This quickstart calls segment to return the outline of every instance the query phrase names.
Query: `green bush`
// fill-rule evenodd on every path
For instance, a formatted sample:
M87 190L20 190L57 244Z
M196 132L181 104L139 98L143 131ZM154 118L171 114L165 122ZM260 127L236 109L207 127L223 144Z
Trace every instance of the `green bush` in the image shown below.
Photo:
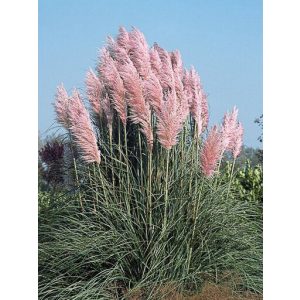
M250 161L248 159L243 166L239 166L235 172L235 175L232 180L231 187L232 192L234 196L239 198L244 201L248 201L260 204L262 204L263 200L263 170L261 165L259 164L252 166ZM225 167L223 171L224 175L224 181L226 182L230 177L232 166L232 162L227 162Z
M62 190L60 191L39 191L38 196L38 205L39 213L43 213L45 211L51 211L55 212L55 209L59 207L64 206L69 200L70 202L70 194L67 192Z

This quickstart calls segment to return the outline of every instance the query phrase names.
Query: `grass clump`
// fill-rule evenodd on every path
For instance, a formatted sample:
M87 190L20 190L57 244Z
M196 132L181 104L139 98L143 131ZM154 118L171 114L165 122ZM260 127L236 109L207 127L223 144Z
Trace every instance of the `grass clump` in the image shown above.
M130 203L137 205L128 211L121 194L127 191L113 190L106 190L109 203L105 202L105 194L97 184L93 188L98 197L99 205L94 209L94 196L88 188L81 190L85 201L85 212L81 211L77 199L73 197L52 209L40 211L39 234L39 287L40 299L122 299L138 290L142 295L140 299L161 299L155 294L157 289L171 282L179 293L189 293L199 291L203 283L208 278L216 283L221 282L225 274L230 274L231 282L235 290L250 290L262 293L262 233L259 212L253 203L246 202L234 197L227 198L227 185L215 187L213 182L206 181L202 184L192 184L193 192L188 197L188 180L179 189L182 178L188 178L188 172L183 176L176 179L172 174L169 189L169 198L168 219L166 229L162 232L164 211L162 194L153 189L153 223L152 231L147 222L147 191L135 183L130 185L130 190L137 192L131 194ZM197 220L193 219L193 203L199 201ZM192 229L195 233L192 240Z
M49 199L41 193L39 215L39 299L126 299L138 293L140 299L162 299L170 287L179 294L196 294L208 278L215 283L221 282L226 274L230 274L232 287L236 290L250 290L258 293L262 292L261 273L261 220L255 201L242 201L238 194L232 194L232 185L235 174L234 164L242 146L243 127L237 118L238 112L236 108L225 114L222 125L208 129L208 103L197 73L194 68L184 71L179 51L169 53L156 44L150 50L142 33L135 28L129 33L122 27L116 42L111 39L101 54L96 74L89 70L86 80L90 110L86 109L81 94L75 89L70 97L62 85L58 87L55 106L58 121L67 132L61 139L63 144L47 145L40 153L43 159L41 166L56 187ZM221 160L225 152L233 156L233 161L228 178L224 180L220 175ZM63 170L58 180L52 170ZM63 160L56 165L56 158Z

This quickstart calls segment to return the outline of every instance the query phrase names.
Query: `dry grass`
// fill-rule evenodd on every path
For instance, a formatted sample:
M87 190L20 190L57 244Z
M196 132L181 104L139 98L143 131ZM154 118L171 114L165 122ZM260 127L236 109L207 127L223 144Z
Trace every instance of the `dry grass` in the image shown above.
M162 300L261 300L263 299L262 295L258 295L253 293L248 292L242 293L237 293L232 290L229 286L223 285L218 285L210 283L206 283L203 288L200 294L195 295L191 296L185 296L180 293L171 285L165 286L156 291L156 293L153 297L153 299ZM141 300L145 299L143 296L141 291L135 291L127 300Z

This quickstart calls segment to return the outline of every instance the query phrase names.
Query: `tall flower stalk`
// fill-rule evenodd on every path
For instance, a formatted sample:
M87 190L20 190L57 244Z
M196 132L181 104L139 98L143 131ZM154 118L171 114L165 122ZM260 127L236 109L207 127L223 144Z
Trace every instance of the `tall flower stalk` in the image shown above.
M168 205L169 201L168 197L169 185L169 167L170 153L170 149L167 149L166 152L167 152L166 165L165 185L165 189L164 206L164 213L163 220L162 235L165 233L167 225L167 220L168 214L167 216L168 209Z
M81 196L79 180L76 161L75 157L74 150L73 140L70 128L71 127L70 110L69 112L70 101L70 97L69 97L67 92L62 84L57 88L57 91L54 106L55 106L56 118L59 124L60 123L68 132L68 133L70 141L70 146L71 150L75 176L76 183L78 190L79 190L78 195L79 200L82 211L83 211L83 207L82 196Z
M225 151L229 151L233 158L233 162L230 174L227 196L228 197L230 190L236 159L240 153L242 148L243 133L243 129L242 125L238 120L238 109L234 106L231 112L226 112L224 116L222 125L221 129L222 141L222 156Z
M188 275L189 271L191 260L193 248L193 244L195 233L196 226L198 219L199 208L201 199L204 182L204 180L202 180L199 195L197 201L194 203L192 219L193 219L193 224L191 237L188 244L188 249L187 268L187 273Z
M241 123L239 122L238 122L235 127L233 132L232 139L230 145L233 158L233 162L230 175L228 189L227 194L227 198L228 198L231 186L236 159L240 153L242 148L243 132L243 127Z

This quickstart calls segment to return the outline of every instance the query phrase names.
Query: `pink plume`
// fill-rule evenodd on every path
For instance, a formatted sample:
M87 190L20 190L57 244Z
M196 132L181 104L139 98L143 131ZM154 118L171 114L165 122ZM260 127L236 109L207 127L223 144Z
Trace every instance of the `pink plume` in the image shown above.
M130 41L128 32L126 30L124 27L120 27L119 29L119 33L117 37L117 41L116 41L118 46L122 48L128 52L129 50L130 45L129 44Z
M170 52L171 61L174 72L178 73L180 80L182 80L183 76L183 64L180 52L177 50Z
M97 114L101 115L102 113L101 101L102 91L104 87L103 86L99 79L94 73L91 69L87 72L86 79L86 85L87 95L93 111Z
M138 29L134 28L129 34L129 41L130 45L129 56L142 79L146 79L149 75L151 69L149 52L148 45L144 36Z
M125 98L125 89L121 78L114 61L111 57L108 51L104 48L101 55L101 63L98 68L99 70L100 76L111 97L115 110L117 111L122 122L125 127L127 116L127 106ZM106 100L106 115L109 120L109 114L113 114L108 110L109 104Z
M221 159L222 149L222 137L220 132L217 126L214 126L209 133L201 152L201 167L204 175L209 178L213 176L214 173L217 166L218 161Z
M108 36L106 40L106 46L105 48L109 53L113 58L114 56L114 50L115 52L116 43L114 39L110 36Z
M183 83L182 78L183 80L183 65L179 51L174 51L176 52L171 52L171 58L173 70L174 84L177 100L179 104L178 117L183 124L189 114L189 105L188 98L185 92Z
M190 112L189 108L188 99L183 89L182 91L178 92L177 93L177 97L179 100L179 105L178 118L179 118L181 123L183 124L187 118Z
M208 125L209 118L208 107L207 97L201 85L200 78L198 74L193 67L190 71L184 70L183 75L183 81L184 91L188 100L190 106L190 110L193 117L198 127L198 134L200 134Z
M170 149L177 144L177 138L182 128L182 124L181 120L178 116L179 109L178 104L176 97L175 92L171 92L166 94L166 100L162 102L160 115L158 115L157 134L159 140L162 145L165 149Z
M195 70L193 66L190 71L190 74L189 79L191 87L192 97L190 105L190 110L193 117L196 123L197 127L197 131L198 137L202 132L203 128L202 117L202 93L201 89L200 78L198 74Z
M207 96L203 90L202 86L201 88L201 93L202 99L201 104L201 108L202 124L203 130L207 128L209 121L209 112L208 105Z
M108 127L110 135L111 137L112 133L113 117L113 111L111 107L111 101L107 93L106 92L103 98L102 97L103 110L106 117Z
M55 105L56 118L59 123L67 129L69 128L69 118L68 113L69 99L68 95L64 87L63 88L63 84L61 84L61 85L57 87L57 92L55 98L55 102L54 107Z
M235 160L237 157L241 152L242 147L243 143L243 127L241 123L239 122L236 128L235 136L234 141L233 149L232 150L232 154Z
M154 49L158 52L161 62L161 67L160 72L158 77L162 86L164 92L167 91L174 90L174 85L175 85L174 81L173 70L170 56L168 52L159 46L155 42L154 47Z
M127 64L133 64L129 57L129 56L124 49L118 46L116 46L115 49L115 57L114 57L116 64L117 69L119 72L120 74L120 67Z
M69 109L69 113L71 125L70 129L73 136L81 152L82 157L85 162L90 163L95 162L100 163L100 154L97 145L97 141L94 133L92 127L89 115L81 99L78 91L74 89L71 99Z
M189 106L191 106L193 101L193 93L191 81L190 76L190 72L188 70L184 70L183 75L183 81L182 79L184 91L189 104Z
M232 111L233 112L227 113L229 112L225 113L223 120L222 127L222 135L223 145L224 151L232 149L234 145L235 134L237 123L238 110L235 106Z
M144 81L144 92L145 98L150 104L150 105L158 116L161 114L161 110L163 99L163 93L162 88L159 82L159 81L153 72L150 72L150 74L146 81Z
M238 109L234 106L233 110L230 112L225 114L224 117L222 125L222 135L223 147L223 151L230 150L234 158L235 158L240 154L242 146L243 133L243 129L242 125L238 120Z
M152 47L149 51L150 59L151 66L152 70L157 77L158 78L159 78L161 71L162 66L162 62L161 61L158 53L156 49Z
M152 150L153 142L153 135L151 125L151 112L149 103L145 99L143 95L142 82L137 71L132 62L130 62L123 64L119 63L118 68L128 95L128 102L130 109L130 118L134 124L140 124L141 130L144 134L147 140L149 150Z

